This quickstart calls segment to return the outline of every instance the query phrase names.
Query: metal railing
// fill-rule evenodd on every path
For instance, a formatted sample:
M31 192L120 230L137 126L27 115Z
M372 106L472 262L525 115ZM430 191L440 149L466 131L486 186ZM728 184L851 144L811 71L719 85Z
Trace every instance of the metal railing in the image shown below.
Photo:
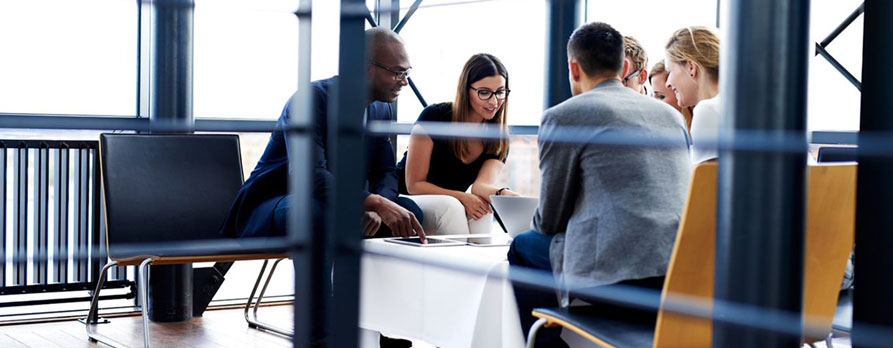
M93 289L100 268L107 263L104 220L102 212L98 163L98 141L0 140L0 264L0 295L45 293ZM89 297L63 297L59 298L2 302L0 307L86 301ZM116 288L132 286L132 282L127 279L126 269L118 267L112 271L107 287ZM116 295L115 298L130 298L132 295Z

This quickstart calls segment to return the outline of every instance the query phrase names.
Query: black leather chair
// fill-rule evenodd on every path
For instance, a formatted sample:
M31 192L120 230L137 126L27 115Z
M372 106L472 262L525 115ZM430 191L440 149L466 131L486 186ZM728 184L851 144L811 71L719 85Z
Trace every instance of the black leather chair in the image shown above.
M244 242L224 237L218 232L243 181L238 135L161 135L103 134L100 138L99 151L105 214L107 223L106 238L110 262L103 267L98 279L86 321L87 333L91 341L101 341L113 346L124 346L96 332L99 294L109 268L113 266L139 265L141 303L147 303L148 264L180 264L198 262L273 259L288 257L281 253L240 253ZM147 306L142 305L145 348L150 345ZM214 248L207 247L208 241L214 241ZM226 254L219 250L230 250Z

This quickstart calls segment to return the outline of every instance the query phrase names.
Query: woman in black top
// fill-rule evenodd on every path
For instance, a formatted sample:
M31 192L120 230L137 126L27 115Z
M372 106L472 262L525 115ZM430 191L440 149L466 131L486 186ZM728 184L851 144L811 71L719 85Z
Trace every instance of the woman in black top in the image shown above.
M488 54L476 54L467 61L460 76L455 101L431 105L424 109L412 131L408 150L397 166L401 193L410 195L422 209L430 223L423 227L427 231L431 228L442 234L489 232L490 210L489 195L518 195L507 188L501 188L494 185L497 177L504 165L509 148L506 114L509 91L507 70L497 58ZM500 130L504 137L494 140L451 138L432 138L425 133L425 123L448 122L487 126ZM456 211L448 206L459 207L459 217L455 217ZM479 225L478 232L473 225ZM452 216L447 216L452 209ZM467 192L470 185L471 193Z

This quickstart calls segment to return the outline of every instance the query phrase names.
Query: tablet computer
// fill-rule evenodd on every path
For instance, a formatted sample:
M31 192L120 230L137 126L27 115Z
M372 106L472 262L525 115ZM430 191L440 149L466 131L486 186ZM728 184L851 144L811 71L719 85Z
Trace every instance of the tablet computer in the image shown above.
M508 238L501 236L479 236L456 236L444 237L444 238L461 242L467 244L467 245L483 247L490 246L506 246L510 244L511 240Z
M419 237L410 237L406 238L394 238L384 239L388 242L419 247L429 247L452 246L459 246L466 245L466 243L462 241L429 237L428 237L424 243Z

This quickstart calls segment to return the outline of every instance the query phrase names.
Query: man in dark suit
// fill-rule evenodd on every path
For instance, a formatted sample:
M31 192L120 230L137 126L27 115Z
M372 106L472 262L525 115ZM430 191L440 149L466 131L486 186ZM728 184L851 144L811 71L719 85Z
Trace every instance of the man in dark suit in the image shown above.
M284 109L262 157L240 190L221 230L224 235L241 238L279 236L285 236L287 216L292 197L288 193L289 159L286 128L294 98L290 98ZM371 237L410 236L426 237L420 223L423 217L421 210L412 200L398 196L395 153L389 137L368 136L364 138L367 164L366 178L367 188L363 193L364 201L363 230L364 236ZM366 31L366 40L369 53L367 106L365 116L367 120L392 120L392 105L402 88L408 84L408 74L411 67L403 41L395 32L385 28L374 28ZM329 96L338 80L336 76L331 78L312 82L314 110L313 149L313 232L319 235L325 233L324 218L334 178L328 167L329 156L328 147L328 118ZM311 290L315 299L329 296L330 267L314 271L320 281ZM311 328L314 347L325 347L326 327L314 321ZM382 347L408 347L412 343L402 340L393 340L382 336ZM325 301L314 301L313 313L324 313ZM326 255L315 256L327 259Z
M222 229L223 234L234 237L252 237L281 236L286 234L285 224L290 198L288 194L288 166L287 135L283 130L287 124L291 106L291 99L285 106L264 153L240 191ZM394 149L388 137L366 137L365 142L368 190L364 192L364 235L377 237L418 235L424 237L424 233L419 222L422 218L420 209L412 200L398 196ZM391 120L393 102L398 97L402 87L406 86L410 63L402 40L395 32L382 28L377 28L366 31L367 42L370 48L370 64L368 69L369 93L366 115L368 120ZM334 178L328 167L328 131L327 122L329 93L338 76L312 82L314 106L313 154L314 158L313 199L313 215L316 228L320 229Z

